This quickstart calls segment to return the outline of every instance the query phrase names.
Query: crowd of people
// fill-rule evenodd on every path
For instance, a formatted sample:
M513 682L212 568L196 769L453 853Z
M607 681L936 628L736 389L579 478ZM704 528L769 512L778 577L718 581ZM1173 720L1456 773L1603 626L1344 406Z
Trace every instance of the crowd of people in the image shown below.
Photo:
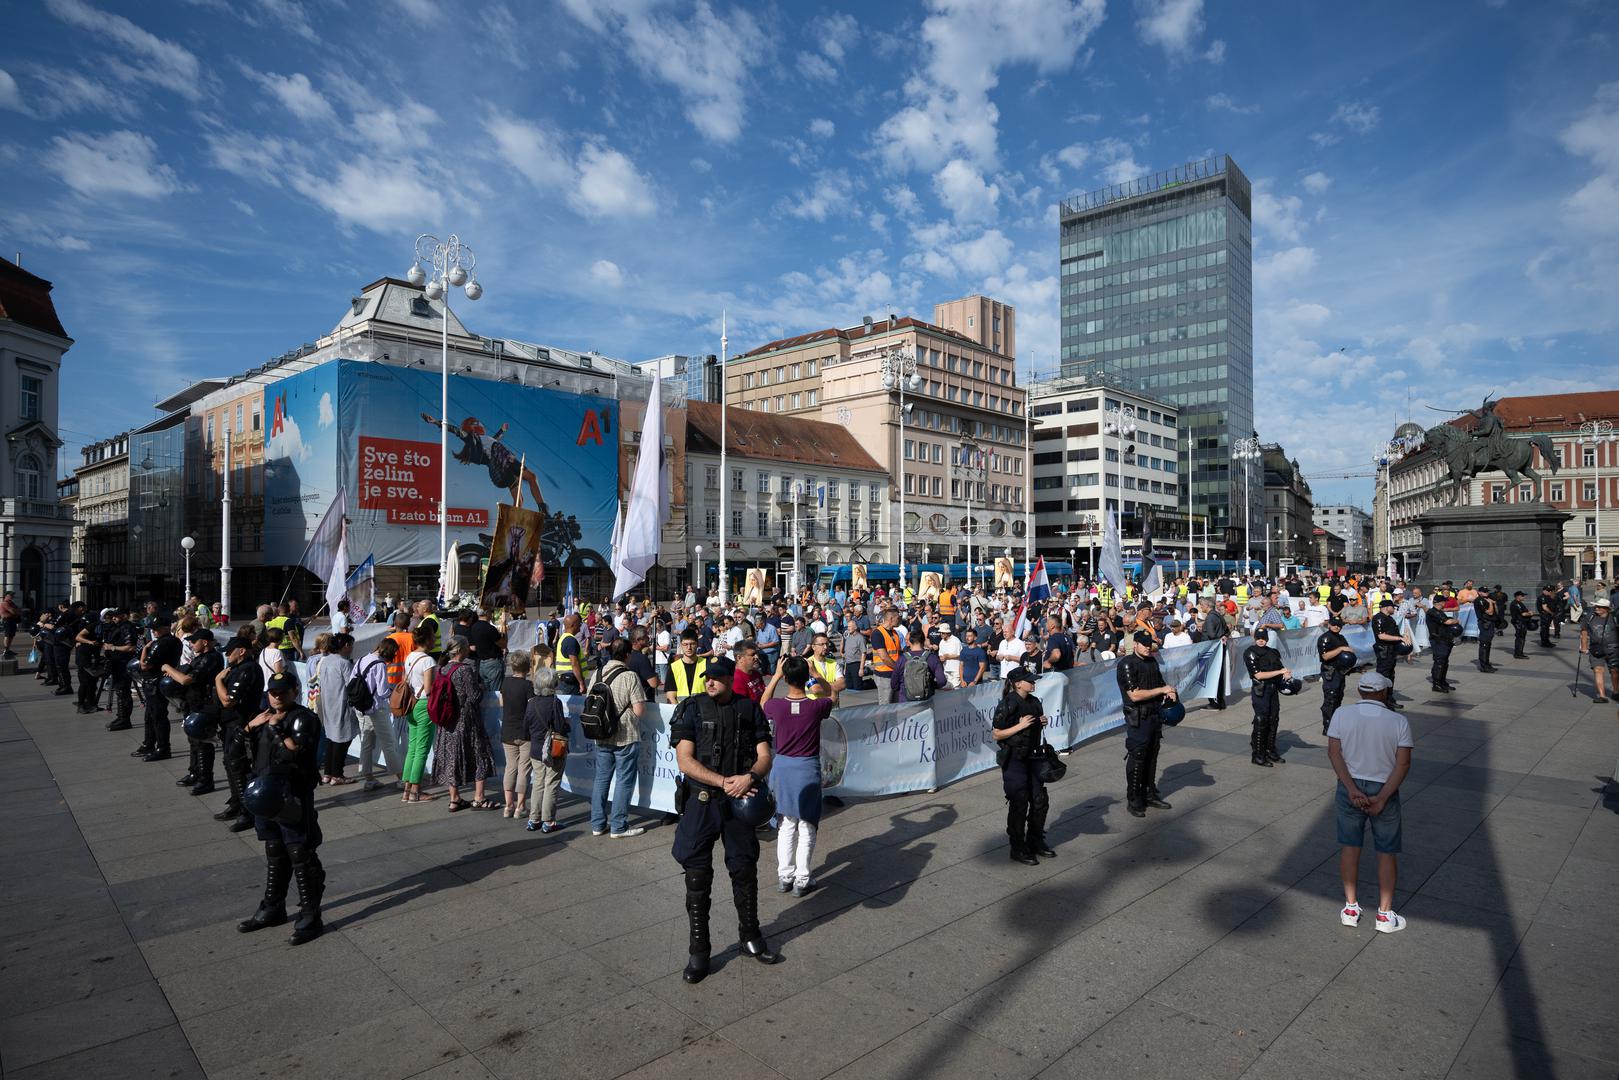
M253 829L266 846L266 890L257 911L238 926L245 933L288 922L287 891L298 885L293 944L319 936L324 885L316 792L323 787L393 788L407 806L441 801L450 812L491 811L541 833L557 832L560 785L576 722L595 760L588 819L591 834L620 840L646 831L630 819L647 708L672 704L671 740L682 777L673 853L685 873L692 983L707 975L713 846L723 843L744 953L768 964L776 960L758 925L756 871L761 827L775 826L778 889L802 898L814 888L814 847L822 813L821 724L854 692L884 705L926 700L941 690L1001 684L989 724L1006 798L1010 858L1027 866L1057 855L1046 838L1047 783L1062 773L1061 753L1046 744L1044 710L1034 692L1039 676L1112 659L1123 708L1127 812L1170 809L1158 787L1162 733L1186 712L1157 663L1162 649L1241 636L1252 639L1239 660L1252 683L1252 764L1268 769L1284 762L1277 741L1281 697L1304 688L1273 646L1274 633L1318 626L1322 727L1340 783L1336 819L1345 854L1345 924L1359 922L1351 858L1370 827L1379 856L1379 931L1404 927L1390 908L1398 843L1398 789L1410 762L1411 734L1394 686L1402 667L1418 664L1417 641L1430 650L1428 687L1450 693L1449 664L1467 607L1478 636L1477 671L1491 674L1493 635L1511 628L1518 658L1532 632L1553 649L1565 623L1576 624L1600 702L1619 687L1619 625L1611 617L1614 596L1600 584L1549 583L1534 597L1468 581L1424 589L1382 576L1176 578L1150 594L1081 580L1054 583L1050 597L1028 606L1020 593L955 583L924 599L907 589L808 588L758 604L722 603L696 587L669 604L631 598L533 618L526 611L441 611L433 601L383 598L361 655L347 600L317 626L291 601L262 605L233 631L218 606L192 597L177 610L108 608L93 617L79 601L41 614L32 626L38 678L87 713L111 712L108 731L132 730L135 703L142 705L141 762L170 760L173 709L190 755L179 784L196 797L215 792L217 762L230 795L216 818L232 831ZM8 593L0 602L7 656L23 616ZM1344 632L1364 624L1373 655L1357 656ZM499 732L485 730L484 699L499 692ZM1221 677L1206 705L1224 710L1228 685ZM561 698L584 696L575 720ZM491 735L501 743L500 793ZM1351 676L1361 700L1342 704Z

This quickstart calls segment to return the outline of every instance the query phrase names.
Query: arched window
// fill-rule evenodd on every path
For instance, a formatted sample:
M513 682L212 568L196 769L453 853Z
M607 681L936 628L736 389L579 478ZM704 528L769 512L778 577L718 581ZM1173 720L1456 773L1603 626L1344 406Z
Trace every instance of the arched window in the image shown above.
M42 497L43 468L38 457L30 452L25 452L17 458L16 471L16 480L17 498L39 501Z

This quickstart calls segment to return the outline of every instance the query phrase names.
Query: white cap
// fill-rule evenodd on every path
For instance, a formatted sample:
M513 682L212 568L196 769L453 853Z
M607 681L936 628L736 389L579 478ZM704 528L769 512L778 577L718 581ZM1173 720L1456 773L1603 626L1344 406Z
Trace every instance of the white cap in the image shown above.
M1361 675L1357 683L1358 689L1365 692L1372 693L1393 688L1393 682L1385 676L1373 670L1365 672Z

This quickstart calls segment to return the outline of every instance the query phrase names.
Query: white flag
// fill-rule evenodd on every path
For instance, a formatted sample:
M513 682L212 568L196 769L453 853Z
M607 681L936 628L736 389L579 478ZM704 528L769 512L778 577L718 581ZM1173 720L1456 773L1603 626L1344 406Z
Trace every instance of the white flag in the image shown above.
M349 571L346 544L346 525L340 524L337 544L332 563L329 565L326 592L326 603L329 612L336 613L339 604L347 595L347 580Z
M329 579L341 543L346 511L346 492L340 486L333 501L319 523L300 561L300 565L316 576ZM346 575L348 569L345 565L338 579L340 583Z
M640 450L629 501L611 560L615 571L614 600L618 599L644 581L651 568L657 563L665 501L668 497L663 481L663 410L661 406L661 373L655 369L640 441Z
M1126 589L1128 580L1124 572L1117 514L1113 511L1107 511L1098 569L1098 576L1109 583L1114 590L1122 594Z

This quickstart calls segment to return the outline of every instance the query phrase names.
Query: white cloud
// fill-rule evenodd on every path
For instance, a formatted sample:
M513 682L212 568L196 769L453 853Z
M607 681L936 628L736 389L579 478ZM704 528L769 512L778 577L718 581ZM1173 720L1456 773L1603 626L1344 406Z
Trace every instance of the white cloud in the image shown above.
M1408 341L1401 354L1428 371L1440 371L1450 366L1457 353L1468 350L1483 340L1485 336L1479 327L1470 323L1459 323L1446 326L1436 332L1415 336Z
M609 260L603 259L594 262L589 269L589 277L598 284L608 288L616 289L622 286L624 282L624 275L622 269L615 263Z
M526 71L530 66L527 47L522 34L522 26L510 8L504 3L493 3L483 11L481 18L483 34L479 45L480 49L519 71Z
M1380 121L1380 107L1363 102L1345 102L1340 104L1333 115L1332 120L1343 124L1358 134L1365 135L1377 127Z
M1223 63L1226 55L1226 42L1222 39L1214 39L1202 57L1210 63L1217 64Z
M1341 141L1341 137L1333 133L1327 132L1315 132L1310 134L1309 139L1319 148L1325 148L1336 144Z
M1294 244L1300 241L1304 224L1303 203L1297 195L1275 196L1266 186L1256 185L1252 195L1254 229L1266 238Z
M271 436L266 446L265 453L266 458L272 461L283 460L291 461L298 464L306 463L312 458L312 451L302 438L300 426L292 416L283 416L280 430Z
M292 172L290 182L294 189L347 224L355 224L381 233L408 232L419 227L422 222L437 220L442 216L443 202L440 193L409 170L392 161L382 161L361 155L338 165L335 176L328 178L316 176L300 168Z
M997 215L997 203L1000 192L997 185L986 183L978 169L961 159L952 159L935 177L934 186L941 203L947 208L958 223L973 222L993 222Z
M324 392L321 397L318 404L318 426L323 429L332 426L335 422L335 410L330 392Z
M1144 41L1162 48L1174 60L1188 57L1204 29L1203 0L1135 0L1138 14L1137 29ZM1213 62L1218 62L1224 58L1224 42L1216 42L1205 56Z
M1206 107L1214 111L1227 111L1238 114L1252 114L1261 111L1258 104L1241 105L1232 96L1224 92L1219 92L1208 96L1205 100Z
M810 188L799 192L784 201L781 208L792 217L822 222L831 216L854 211L851 180L843 170L828 170L818 173Z
M908 104L883 123L876 143L891 168L937 169L951 158L962 157L985 169L996 165L998 110L990 98L1004 66L1030 65L1045 76L1071 67L1081 46L1104 18L1105 0L929 0L931 12L922 25L925 62L904 84Z
M394 0L395 5L399 8L401 13L414 20L426 23L437 21L439 14L438 6L431 0Z
M440 121L437 114L430 106L405 98L400 104L379 106L355 113L352 129L358 139L387 154L399 154L427 148L433 140L432 127Z
M1100 140L1093 148L1095 156L1107 162L1100 172L1101 177L1106 184L1122 184L1146 175L1151 170L1133 158L1133 145L1116 138Z
M651 184L625 155L601 143L593 142L584 147L578 158L576 186L568 195L568 202L579 212L589 217L648 217L658 209Z
M82 195L131 195L144 198L155 198L179 191L180 185L173 170L158 161L156 144L150 137L133 131L121 130L98 136L78 133L54 137L44 159L46 165L74 190Z
M1320 171L1315 171L1302 178L1302 186L1311 194L1319 195L1323 193L1330 187L1332 180L1328 175Z
M0 69L0 109L8 109L20 112L25 111L17 84L13 76L4 69Z
M809 134L818 138L831 138L835 133L835 124L830 120L822 118L815 118L809 125Z
M300 72L285 76L269 73L260 74L249 70L248 74L275 97L280 104L298 118L310 122L323 122L335 119L335 112L329 102L312 84L308 77Z
M232 199L232 205L245 216L250 217L256 217L258 212L248 203L240 199Z
M745 85L751 65L764 61L771 43L750 11L738 7L722 17L704 0L698 0L689 21L659 11L649 0L562 0L564 7L582 24L614 42L622 42L642 70L673 88L685 104L685 116L704 137L721 144L735 141L743 133Z
M29 69L34 81L49 92L33 95L33 111L48 120L78 112L89 112L126 122L134 119L139 113L135 97L124 88L116 89L73 70L36 66Z
M271 22L277 24L306 41L315 42L320 39L309 20L307 13L297 0L254 0L254 8ZM265 19L256 17L254 13L250 12L243 16L250 25L264 25Z
M1619 233L1619 81L1599 86L1594 103L1559 135L1559 139L1570 152L1588 159L1599 168L1599 173L1564 201L1564 210L1571 223L1581 230L1602 234Z
M501 157L535 186L542 189L562 189L573 181L574 169L566 151L551 132L509 114L493 112L484 122L484 129L494 141Z
M856 40L859 33L859 24L848 14L835 12L818 16L808 24L807 33L811 40L811 47L800 52L797 63L800 73L812 81L831 82L837 79L848 48L847 42Z
M920 215L922 211L920 202L912 189L903 184L891 186L884 191L884 198L901 217L912 218Z
M1254 271L1256 298L1262 293L1282 290L1313 269L1317 260L1313 249L1303 245L1297 245L1260 258L1255 262Z
M46 0L46 6L55 17L82 31L106 39L123 48L128 64L116 65L114 69L120 76L156 85L195 102L202 97L203 72L197 57L184 47L151 34L123 16L99 9L81 0Z
M1060 330L1059 280L1055 274L1042 276L1031 270L1026 261L1011 265L1003 271L985 278L981 288L985 294L1012 305L1016 313L1016 347L1019 358L1020 381L1026 379L1028 372L1038 371L1046 373L1056 366L1059 354ZM1047 266L1048 261L1041 256L1040 263Z

